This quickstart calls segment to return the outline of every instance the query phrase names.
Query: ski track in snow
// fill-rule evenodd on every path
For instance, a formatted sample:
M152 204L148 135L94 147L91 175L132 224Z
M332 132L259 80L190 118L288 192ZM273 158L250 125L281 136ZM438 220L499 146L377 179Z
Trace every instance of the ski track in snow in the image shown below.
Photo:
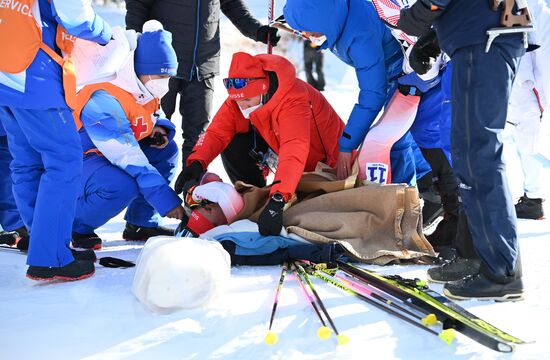
M472 301L460 302L463 307L505 331L526 340L536 340L535 344L521 346L511 355L497 353L460 334L453 345L446 345L441 340L317 280L313 280L339 331L349 336L349 345L337 346L335 336L323 342L315 336L320 323L292 276L288 276L281 294L273 329L279 336L279 342L271 347L264 344L274 294L281 267L235 267L226 293L206 309L183 310L167 315L152 314L133 297L131 291L134 269L113 269L97 266L95 277L72 283L38 283L25 278L25 256L0 251L0 359L302 359L425 359L429 358L460 359L550 359L550 353L544 330L550 320L550 306L546 300L549 286L546 277L550 270L547 250L550 246L550 219L539 221L518 220L527 299L516 303L501 303ZM356 99L353 74L327 53L326 68L328 86L325 94L342 117L346 120ZM97 252L99 257L112 256L132 260L137 259L142 243L121 241L124 219L120 215L97 231L105 240L103 250ZM216 78L215 109L224 101L225 95L221 80L228 68L235 39L239 39L239 46L251 46L252 42L242 39L234 27L222 16L222 75ZM382 273L425 278L427 266L369 266ZM512 146L508 146L506 155L509 163L510 185L515 196L521 196L521 172ZM100 10L110 24L123 24L123 11L108 7ZM255 16L265 19L265 1L249 0L248 4ZM299 61L299 47L290 41L286 52ZM219 158L210 168L223 174ZM441 292L443 286L431 284L434 290ZM276 15L281 13L282 4L277 4ZM264 47L255 47L256 51L264 51Z

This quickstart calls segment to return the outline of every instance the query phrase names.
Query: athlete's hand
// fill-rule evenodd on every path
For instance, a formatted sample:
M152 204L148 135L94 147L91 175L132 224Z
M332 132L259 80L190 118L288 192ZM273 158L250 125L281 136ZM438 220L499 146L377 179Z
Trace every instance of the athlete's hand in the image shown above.
M351 172L352 162L352 153L350 152L340 152L337 160L336 167L337 177L340 181L341 180L345 179L350 176Z
M169 218L173 218L175 219L182 220L184 213L184 208L180 205L177 206L177 207L169 211L165 216Z

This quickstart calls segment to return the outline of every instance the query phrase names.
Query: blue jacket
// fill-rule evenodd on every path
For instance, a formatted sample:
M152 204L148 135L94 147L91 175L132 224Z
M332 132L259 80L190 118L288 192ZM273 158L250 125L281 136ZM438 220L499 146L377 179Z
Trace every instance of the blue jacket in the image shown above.
M6 132L2 124L1 118L0 120L0 136L6 136Z
M437 1L446 5L444 12L434 23L440 47L451 57L456 50L468 46L483 44L487 42L488 37L486 33L487 30L494 27L500 27L500 21L501 11L492 11L488 0L439 0ZM522 34L515 34L513 35L500 35L494 40L493 44L506 43L511 44L518 48L518 55L521 55L523 50L517 45L521 43Z
M135 180L141 194L162 216L179 205L182 201L170 187L168 183L155 167L151 165L135 137L125 113L117 99L105 91L99 90L94 93L82 111L81 118L83 126L79 131L84 152L97 148L107 160L124 171ZM175 127L169 120L159 119L156 124L165 128L169 134L169 140L172 141L175 133Z
M292 0L287 2L284 8L284 16L290 26L298 30L324 33L328 39L322 48L328 48L338 57L347 64L355 68L360 88L359 99L350 116L343 134L339 142L340 151L349 152L358 147L364 139L370 127L385 103L392 84L401 73L403 57L400 46L380 19L372 3L366 0Z
M44 52L39 50L34 60L26 71L19 74L11 74L0 72L0 105L31 109L67 108L64 96L61 67ZM39 2L42 25L42 38L44 43L61 55L60 51L55 44L57 24L61 24L71 35L102 44L107 44L112 35L111 28L102 18L95 14L88 1L80 0L35 0Z

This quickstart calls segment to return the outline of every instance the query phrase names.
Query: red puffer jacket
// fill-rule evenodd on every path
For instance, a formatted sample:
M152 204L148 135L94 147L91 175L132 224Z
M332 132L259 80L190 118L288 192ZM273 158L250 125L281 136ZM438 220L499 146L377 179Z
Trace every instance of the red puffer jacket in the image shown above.
M251 123L273 151L280 156L271 193L278 192L282 193L287 201L294 193L297 185L304 171L313 171L317 163L324 160L330 166L334 166L338 156L338 140L344 128L344 123L321 93L295 76L296 69L286 58L276 55L255 55L262 62L264 71L274 72L278 80L278 87L269 101L259 109L251 113L250 119L245 119L234 100L228 98L217 112L202 138L198 142L186 163L200 161L204 168L218 155L223 151L237 133L248 133Z

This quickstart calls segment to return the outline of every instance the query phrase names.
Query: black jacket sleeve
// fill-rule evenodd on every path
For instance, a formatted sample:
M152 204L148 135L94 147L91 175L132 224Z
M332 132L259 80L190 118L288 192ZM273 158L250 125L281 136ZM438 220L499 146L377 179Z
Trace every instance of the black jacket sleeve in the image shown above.
M251 39L256 41L257 32L258 28L262 25L258 20L254 18L242 0L220 0L221 10L238 29L241 33Z
M147 20L151 19L150 14L151 8L156 0L126 0L126 9L127 11L125 19L127 29L134 30L138 32L142 32L142 26Z

